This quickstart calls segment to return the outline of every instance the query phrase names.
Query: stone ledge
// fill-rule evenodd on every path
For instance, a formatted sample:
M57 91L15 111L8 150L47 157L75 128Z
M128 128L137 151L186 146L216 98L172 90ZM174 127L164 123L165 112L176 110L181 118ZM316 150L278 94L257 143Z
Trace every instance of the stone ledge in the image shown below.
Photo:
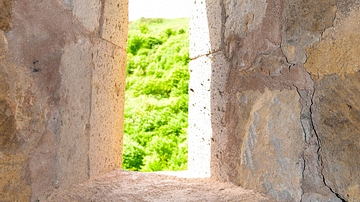
M241 201L264 202L271 202L272 200L262 195L250 190L246 190L229 183L223 183L210 178L200 179L187 179L155 173L149 173L131 172L119 170L115 170L104 175L98 177L86 183L72 186L65 190L56 190L48 199L48 201L160 201L210 201Z

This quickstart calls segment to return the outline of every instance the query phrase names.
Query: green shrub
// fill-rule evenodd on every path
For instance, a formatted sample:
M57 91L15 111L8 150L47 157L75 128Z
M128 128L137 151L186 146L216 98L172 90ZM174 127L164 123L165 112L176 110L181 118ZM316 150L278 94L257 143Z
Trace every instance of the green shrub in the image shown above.
M142 34L145 34L149 33L149 30L146 24L142 23L141 25L140 23L139 29Z
M129 52L133 55L136 55L137 51L141 48L144 42L144 38L141 36L135 35L128 39L128 43L127 50L128 54Z
M156 45L160 45L164 42L163 41L157 38L150 36L146 38L146 46L143 48L153 49Z
M171 37L170 36L175 34L177 33L170 28L169 28L165 30L165 33L167 37Z
M185 32L186 31L182 28L178 30L178 34L184 34Z
M143 161L145 154L144 148L135 141L132 140L129 136L125 135L124 138L123 157L123 167L124 169L137 171L140 170L143 165Z

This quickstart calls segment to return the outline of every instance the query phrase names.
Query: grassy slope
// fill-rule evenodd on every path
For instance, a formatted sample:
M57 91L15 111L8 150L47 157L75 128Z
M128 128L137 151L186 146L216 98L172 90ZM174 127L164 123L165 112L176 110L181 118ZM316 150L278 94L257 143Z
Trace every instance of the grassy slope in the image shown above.
M142 18L144 19L137 20L129 23L129 32L128 30L129 35L138 34L140 34L138 27L140 23L144 23L148 26L149 30L152 35L157 35L161 33L163 31L169 28L175 30L184 29L188 34L189 32L189 18L166 19L161 19L164 21L161 23L155 23L149 22L152 20Z

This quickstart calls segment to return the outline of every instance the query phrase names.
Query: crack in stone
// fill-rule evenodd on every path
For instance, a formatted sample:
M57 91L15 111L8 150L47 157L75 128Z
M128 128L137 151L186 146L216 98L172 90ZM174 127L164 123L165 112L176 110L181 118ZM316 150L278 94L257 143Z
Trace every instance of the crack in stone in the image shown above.
M189 59L191 60L193 60L206 56L204 57L208 57L210 55L223 51L223 49L227 46L225 45L224 45L218 49L208 52L209 53L199 55L192 58Z
M99 23L99 28L98 33L100 38L102 35L102 33L104 21L104 14L105 4L105 0L101 0L100 14Z
M303 166L302 175L302 179L306 178L305 177L305 173L306 167L304 153L304 151L301 156L301 157L303 161ZM302 192L300 198L300 202L304 202L303 201L304 192L302 188L301 190Z
M228 19L228 17L226 13L226 9L225 6L224 1L220 1L221 13L221 18L222 16L221 20L222 22L221 31L221 47L225 47L226 45L225 39L225 35L226 27L225 27L227 19Z
M302 173L302 178L304 181L305 177L305 172L307 167L306 164L307 162L304 155L309 146L315 144L317 148L316 150L317 160L319 167L319 172L322 182L327 189L337 197L340 201L346 201L342 196L334 191L326 182L325 175L324 177L323 171L324 167L323 166L323 162L322 157L320 153L321 147L321 141L317 132L315 129L313 122L313 112L312 114L313 100L315 90L314 88L309 91L302 92L298 87L294 85L301 99L302 109L300 116L301 126L304 132L305 136L305 141L307 145L302 155L302 158L304 162L304 165ZM336 19L338 9L336 6L336 10L332 22L332 27L334 27L334 23ZM320 41L324 33L328 28L324 28L324 30L320 33L319 40ZM284 51L283 54L288 62L289 61ZM304 191L302 187L303 193L300 201L304 200L303 199ZM307 63L308 58L306 56L306 60L303 64Z
M318 150L317 151L318 159L320 167L320 175L321 173L323 183L330 191L331 192L339 199L344 202L346 202L346 200L345 199L341 197L341 195L335 192L326 182L325 175L324 177L323 171L324 167L323 169L323 163L322 158L320 154L321 144L320 145L320 140L316 131L314 127L313 130L315 134L319 144Z
M300 113L300 120L302 129L305 136L305 140L306 146L304 150L301 155L301 157L303 160L302 180L304 181L306 176L305 175L306 170L307 168L307 164L306 166L307 161L305 157L305 153L312 148L309 148L311 144L310 138L313 137L312 133L311 128L313 128L311 116L311 112L310 108L312 104L312 96L308 96L308 91L304 90L300 90L297 86L294 85L294 86L298 93L301 99L300 102L302 106L302 109ZM300 198L300 202L302 202L305 192L302 186L301 187L302 193Z
M311 109L313 104L313 100L315 89L307 90L303 90L294 85L301 99L300 102L302 106L302 110L300 116L301 126L305 135L306 148L302 154L302 158L304 162L302 173L302 179L306 179L305 172L308 166L306 165L307 161L305 157L305 153L311 151L311 146L315 146L317 158L317 162L319 166L319 172L322 181L325 187L329 189L329 191L335 195L338 199L342 201L347 201L333 190L326 182L325 177L323 173L323 163L322 158L320 153L321 147L321 142L319 137L315 129L313 122L312 113ZM301 202L303 201L304 191L302 186L302 192L303 192L301 196L300 201ZM312 165L315 166L317 165Z
M322 158L320 152L321 146L321 142L319 137L317 133L313 124L312 117L312 113L311 108L313 104L312 100L313 100L314 95L315 91L315 89L314 89L310 96L310 99L311 103L309 107L310 117L311 124L313 133L314 133L315 138L317 142L318 148L316 153L317 153L319 165L320 165L320 173L322 177L323 182L325 186L326 187L338 198L342 201L347 201L343 198L330 187L326 182L325 175L324 177L323 170L323 163Z

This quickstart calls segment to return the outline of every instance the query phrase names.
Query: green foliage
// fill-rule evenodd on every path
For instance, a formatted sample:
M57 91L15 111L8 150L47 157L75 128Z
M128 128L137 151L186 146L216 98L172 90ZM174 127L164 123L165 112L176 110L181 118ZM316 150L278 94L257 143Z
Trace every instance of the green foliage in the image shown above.
M189 56L189 42L188 35L184 34L188 31L188 19L176 19L172 20L164 19L149 19L143 18L138 21L132 22L129 28L129 34L127 52L127 78L125 112L125 128L123 164L123 169L145 171L174 170L183 170L187 168L187 122L188 100L188 88L189 74L188 70Z
M135 141L133 140L128 136L124 136L123 159L123 164L126 165L127 169L130 170L137 170L141 169L141 166L143 166L143 160L145 153L144 148Z
M177 33L175 32L170 28L169 28L165 30L165 33L167 37L171 37L169 36L173 35Z
M141 25L140 23L139 29L142 34L146 34L150 31L149 30L146 24L142 23Z
M178 34L184 34L185 32L185 30L181 28L180 30L179 28Z

